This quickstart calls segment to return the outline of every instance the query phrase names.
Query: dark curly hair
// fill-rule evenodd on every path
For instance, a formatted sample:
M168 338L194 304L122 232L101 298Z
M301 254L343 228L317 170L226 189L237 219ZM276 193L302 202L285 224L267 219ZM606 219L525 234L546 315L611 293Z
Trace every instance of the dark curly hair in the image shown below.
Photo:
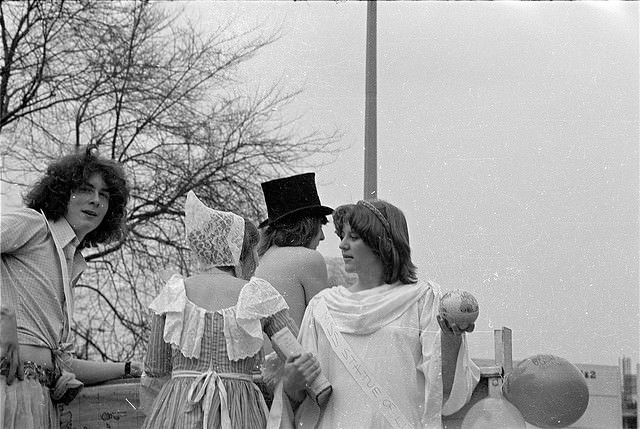
M265 254L268 249L274 245L281 247L294 247L298 246L307 247L318 234L323 225L328 223L326 216L313 216L291 217L284 221L271 225L267 226L261 230L260 242L258 246L258 255L261 256Z
M80 244L79 248L92 247L98 244L121 240L125 235L126 206L129 198L129 190L124 171L121 165L111 160L98 157L96 145L89 145L85 151L63 157L49 165L44 176L40 178L24 198L24 202L27 207L38 211L42 211L47 218L56 221L65 215L72 192L87 182L90 177L95 174L100 174L108 188L109 196L109 205L108 210L103 220L97 228L86 235Z

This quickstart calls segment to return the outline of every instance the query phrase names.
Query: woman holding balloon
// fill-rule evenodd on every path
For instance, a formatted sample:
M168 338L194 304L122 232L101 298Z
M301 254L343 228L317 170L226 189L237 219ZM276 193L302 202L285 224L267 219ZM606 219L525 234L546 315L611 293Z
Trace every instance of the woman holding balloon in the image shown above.
M316 355L323 373L333 386L333 392L327 403L321 406L307 397L297 396L302 402L296 410L296 422L300 428L325 428L348 427L386 428L418 427L441 428L442 416L454 413L468 401L479 379L479 369L469 358L465 333L473 331L475 325L457 326L437 314L441 298L440 288L435 283L417 280L415 265L411 261L407 223L402 211L390 203L380 200L370 200L341 206L336 209L333 218L347 272L358 274L358 281L349 288L340 286L324 290L311 300L302 322L299 340L306 350Z

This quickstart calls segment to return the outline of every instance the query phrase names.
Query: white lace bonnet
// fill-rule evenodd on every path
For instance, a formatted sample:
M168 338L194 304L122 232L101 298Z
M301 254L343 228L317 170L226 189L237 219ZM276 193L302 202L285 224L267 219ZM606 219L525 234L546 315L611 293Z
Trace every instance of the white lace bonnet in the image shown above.
M244 235L244 219L234 213L215 210L208 207L200 201L193 191L188 191L185 207L185 221L187 242L199 261L206 267L227 266L235 266L239 265Z

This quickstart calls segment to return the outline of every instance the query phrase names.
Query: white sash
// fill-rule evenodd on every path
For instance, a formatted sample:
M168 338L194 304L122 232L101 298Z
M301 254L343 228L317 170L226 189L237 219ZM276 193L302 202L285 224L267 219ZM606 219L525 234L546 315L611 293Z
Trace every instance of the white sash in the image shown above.
M353 351L348 343L339 331L328 309L324 300L318 300L318 305L316 306L318 319L322 328L334 351L343 363L352 376L362 389L376 405L387 421L393 428L402 429L415 427L406 419L402 412L387 393L383 389L381 385L373 378L373 374Z

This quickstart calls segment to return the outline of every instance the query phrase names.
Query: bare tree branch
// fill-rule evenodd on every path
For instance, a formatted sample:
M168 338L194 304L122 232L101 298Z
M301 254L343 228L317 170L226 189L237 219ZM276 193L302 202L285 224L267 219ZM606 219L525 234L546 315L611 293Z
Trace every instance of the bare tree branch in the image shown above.
M76 290L76 327L78 354L112 360L143 355L148 329L147 306L163 285L160 274L165 269L189 275L190 255L184 239L183 205L187 192L193 189L206 204L224 210L230 210L255 220L264 218L260 182L313 165L308 164L311 154L334 154L338 133L298 129L297 118L282 113L300 92L299 88L284 88L281 81L264 88L250 88L239 81L237 71L241 64L278 39L278 30L264 34L259 27L236 31L231 22L203 33L178 15L168 15L160 4L144 2L44 2L29 0L22 2L0 2L0 21L5 62L0 71L0 139L12 142L11 150L5 149L2 179L27 186L26 173L41 172L49 162L90 142L99 144L101 154L124 164L131 187L126 240L86 250L89 267Z

